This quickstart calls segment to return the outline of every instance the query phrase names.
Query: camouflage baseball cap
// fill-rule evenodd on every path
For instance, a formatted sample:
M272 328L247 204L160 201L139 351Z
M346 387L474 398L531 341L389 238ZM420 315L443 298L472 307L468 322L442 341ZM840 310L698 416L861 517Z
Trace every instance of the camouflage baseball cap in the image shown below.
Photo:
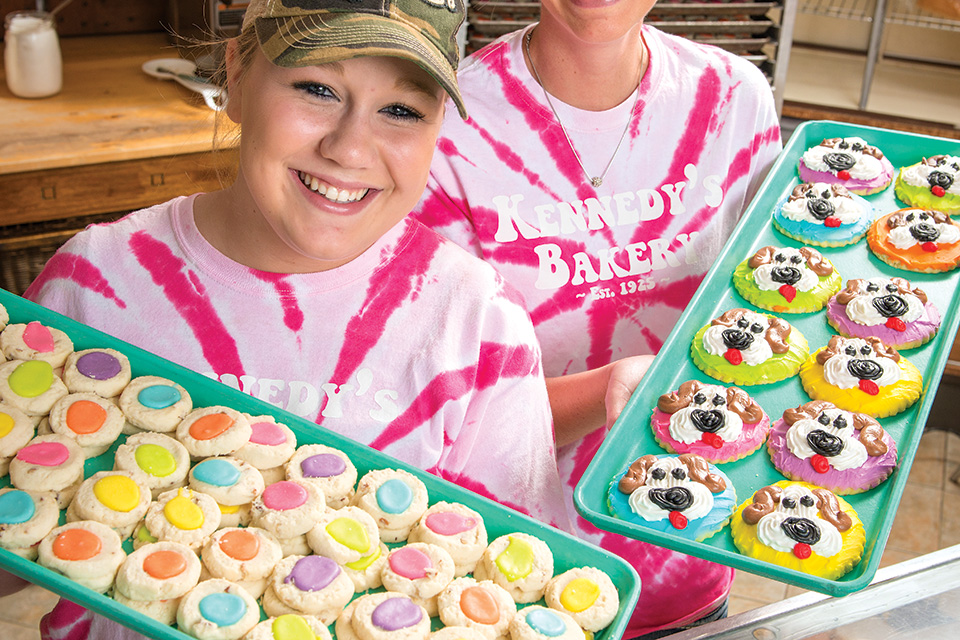
M251 0L245 16L244 29L253 23L263 52L275 64L285 67L295 67L319 64L365 56L389 56L403 58L416 63L432 75L453 99L462 118L467 117L456 79L459 56L457 33L465 17L464 0Z

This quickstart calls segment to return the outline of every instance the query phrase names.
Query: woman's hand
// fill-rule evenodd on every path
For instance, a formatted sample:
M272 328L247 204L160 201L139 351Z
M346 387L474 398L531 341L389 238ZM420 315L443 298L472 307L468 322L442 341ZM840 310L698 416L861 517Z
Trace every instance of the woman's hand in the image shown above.
M609 430L625 407L640 381L653 362L654 355L644 355L628 357L612 363L606 390L605 400L606 418L605 426Z

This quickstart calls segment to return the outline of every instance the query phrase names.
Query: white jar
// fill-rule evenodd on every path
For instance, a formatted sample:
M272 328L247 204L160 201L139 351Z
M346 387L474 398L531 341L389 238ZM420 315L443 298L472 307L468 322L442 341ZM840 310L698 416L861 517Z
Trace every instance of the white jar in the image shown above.
M7 86L14 95L25 98L38 98L50 96L59 92L62 87L62 60L60 46L53 19L49 13L40 11L14 11L5 17L5 50L4 59Z

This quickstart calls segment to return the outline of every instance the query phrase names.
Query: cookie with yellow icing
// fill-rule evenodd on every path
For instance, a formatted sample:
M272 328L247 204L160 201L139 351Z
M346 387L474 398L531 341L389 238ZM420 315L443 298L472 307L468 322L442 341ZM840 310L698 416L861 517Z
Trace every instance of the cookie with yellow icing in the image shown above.
M905 410L919 399L923 382L921 372L894 348L883 344L878 338L846 338L842 336L833 336L826 347L819 349L804 362L800 371L800 380L805 391L812 399L828 401L841 409L860 412L878 418L893 416Z
M583 630L595 633L605 628L614 620L619 609L619 595L613 582L605 572L592 567L575 567L556 576L548 584L545 593L545 601L548 607L569 615Z
M535 536L521 532L517 532L503 535L492 541L484 552L473 574L477 580L490 580L508 591L516 602L520 604L534 602L542 598L547 584L554 574L554 560L552 552L545 542Z
M129 472L116 470L97 472L82 482L76 495L67 510L67 521L88 520L95 520L111 527L124 539L131 536L134 530L146 513L152 499L150 488L137 480Z
M924 209L935 210L951 215L960 214L960 156L941 154L925 158L920 162L900 169L895 184L895 192L897 197L906 204Z
M183 488L179 488L160 494L155 502L151 503L144 518L144 524L149 534L156 540L168 540L182 543L198 552L211 534L219 527L221 516L220 511L214 498L202 493ZM138 547L138 540L134 539L134 547Z
M18 451L30 441L36 434L35 424L28 415L16 408L4 402L0 402L0 475L7 475L9 468L9 464Z
M735 545L742 554L766 562L823 578L834 580L849 572L861 559L865 543L864 528L856 512L851 505L828 490L805 482L782 481L761 489L738 507L731 521L731 531Z
M40 360L11 360L0 364L0 400L9 405L21 410L37 422L49 413L56 401L68 394L67 388L50 363Z
M896 268L925 273L936 273L950 271L960 265L960 226L945 213L915 208L904 208L880 217L871 226L867 236L868 246L877 258Z
M736 504L736 493L733 483L724 473L697 454L687 453L679 455L645 455L637 459L626 469L615 476L608 489L607 502L611 513L616 517L652 530L676 535L697 541L709 538L725 526Z
M719 380L739 385L769 384L791 377L797 373L801 364L808 355L807 339L794 327L782 318L741 308L735 308L727 311L699 330L694 337L691 346L691 357L695 365L708 375Z
M815 249L809 247L793 248L782 248L767 246L760 249L736 268L733 277L734 287L747 301L761 308L782 313L807 313L821 309L829 297L840 289L841 278L830 261Z
M320 619L314 616L294 614L285 614L269 618L260 622L245 636L245 640L285 640L299 638L308 638L318 640L333 640L330 631Z
M782 418L776 422L771 430L768 442L768 450L774 466L787 478L809 482L828 489L839 495L853 494L869 490L887 479L897 466L897 449L895 440L874 418L863 413L842 410L827 401L815 400L784 411Z

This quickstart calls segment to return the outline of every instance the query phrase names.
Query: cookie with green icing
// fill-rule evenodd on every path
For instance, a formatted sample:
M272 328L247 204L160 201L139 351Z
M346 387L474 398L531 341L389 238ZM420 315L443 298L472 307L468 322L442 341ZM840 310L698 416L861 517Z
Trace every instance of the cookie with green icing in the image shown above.
M727 311L699 330L694 337L691 346L691 357L695 365L708 375L719 380L739 385L750 385L774 383L796 375L809 352L807 340L797 329L781 318L740 308L735 308Z
M749 302L763 309L784 313L804 313L817 311L825 305L828 299L840 289L842 280L832 263L818 251L810 247L793 248L764 246L737 266L733 275L733 283L737 291Z
M904 203L911 206L938 211L952 215L960 215L960 157L953 155L935 155L920 162L900 169L895 184L895 194Z

